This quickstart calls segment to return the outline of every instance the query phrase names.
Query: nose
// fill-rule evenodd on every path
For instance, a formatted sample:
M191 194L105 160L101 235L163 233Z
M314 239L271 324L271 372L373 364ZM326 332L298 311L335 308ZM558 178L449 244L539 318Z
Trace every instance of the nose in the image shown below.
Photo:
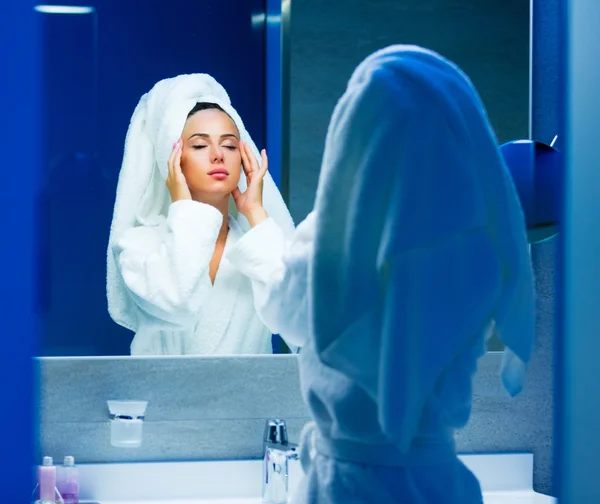
M212 147L211 156L211 160L213 163L217 163L225 161L224 160L224 151L220 146L216 145Z

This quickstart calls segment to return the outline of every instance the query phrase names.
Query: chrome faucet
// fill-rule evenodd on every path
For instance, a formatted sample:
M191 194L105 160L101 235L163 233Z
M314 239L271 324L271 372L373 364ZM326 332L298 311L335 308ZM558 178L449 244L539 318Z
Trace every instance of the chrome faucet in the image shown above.
M283 420L275 419L269 419L266 423L263 440L263 469L262 492L262 500L263 504L287 504L289 483L288 478L289 460L298 459L297 445L289 442L288 438L286 425Z

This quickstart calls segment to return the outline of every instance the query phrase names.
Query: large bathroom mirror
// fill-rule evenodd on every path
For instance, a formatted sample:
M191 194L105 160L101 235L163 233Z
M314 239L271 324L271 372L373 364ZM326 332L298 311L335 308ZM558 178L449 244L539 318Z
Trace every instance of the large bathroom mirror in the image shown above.
M132 113L141 96L161 79L187 73L208 73L223 85L258 149L266 147L277 165L277 180L296 224L312 209L328 121L353 69L368 53L392 43L409 43L429 47L455 61L471 78L483 98L500 143L529 136L530 94L530 0L493 1L489 0L408 0L400 2L381 0L284 1L284 15L267 15L267 0L245 0L232 4L215 0L140 3L117 0L95 0L83 5L39 5L37 9L43 30L44 108L39 111L45 134L38 144L43 151L43 183L39 190L39 265L40 286L38 304L41 356L106 356L129 355L134 332L115 323L108 314L106 296L106 251L126 133ZM276 334L267 353L285 353L289 350ZM272 58L273 26L280 30L277 59ZM274 70L282 88L276 93L266 91ZM489 350L499 350L499 343L491 340Z

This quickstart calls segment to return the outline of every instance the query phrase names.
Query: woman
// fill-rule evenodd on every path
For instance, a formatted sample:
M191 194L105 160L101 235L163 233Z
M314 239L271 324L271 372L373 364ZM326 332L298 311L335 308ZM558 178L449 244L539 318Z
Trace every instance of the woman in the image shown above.
M281 196L267 171L267 156L263 149L259 165L256 149L222 87L207 74L181 76L159 82L140 102L134 113L127 138L109 243L107 288L109 311L114 321L136 332L131 347L132 355L208 355L272 353L271 332L257 314L254 305L254 290L257 283L265 280L280 261L286 236L293 232L293 223Z
M467 77L454 65L433 52L410 46L392 46L372 54L357 67L335 109L329 126L314 211L300 224L280 266L262 287L259 312L287 341L302 347L299 360L302 391L316 424L304 429L301 451L306 476L293 500L295 504L366 503L396 503L467 504L483 502L478 481L455 455L454 432L468 422L471 404L471 380L490 334L495 330L507 346L502 371L503 384L512 395L519 392L532 350L535 318L533 280L522 210L481 101Z

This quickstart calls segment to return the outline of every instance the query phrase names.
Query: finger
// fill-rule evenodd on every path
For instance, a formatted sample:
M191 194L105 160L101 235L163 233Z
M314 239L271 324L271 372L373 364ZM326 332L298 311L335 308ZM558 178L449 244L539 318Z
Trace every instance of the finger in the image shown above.
M251 164L251 170L254 171L258 172L260 168L257 160L256 157L249 144L245 144L247 149L247 154L250 160Z
M268 170L268 159L265 148L261 152L262 164L260 172L261 176L264 176Z
M249 176L251 172L251 166L246 149L246 142L241 142L240 140L240 149L242 161L242 165L244 172L246 176Z
M237 201L240 196L241 196L241 192L237 186L232 192L232 196L234 199L234 201Z
M168 176L171 177L173 176L173 162L175 155L175 149L174 147L168 159L167 166L168 164Z
M174 168L173 164L177 153L179 149L178 150L180 140L176 141L173 145L172 151L168 159L168 172L170 176L174 175Z
M181 145L180 143L176 149L175 157L172 164L173 164L173 170L176 175L183 175L181 167L181 162L182 150Z

